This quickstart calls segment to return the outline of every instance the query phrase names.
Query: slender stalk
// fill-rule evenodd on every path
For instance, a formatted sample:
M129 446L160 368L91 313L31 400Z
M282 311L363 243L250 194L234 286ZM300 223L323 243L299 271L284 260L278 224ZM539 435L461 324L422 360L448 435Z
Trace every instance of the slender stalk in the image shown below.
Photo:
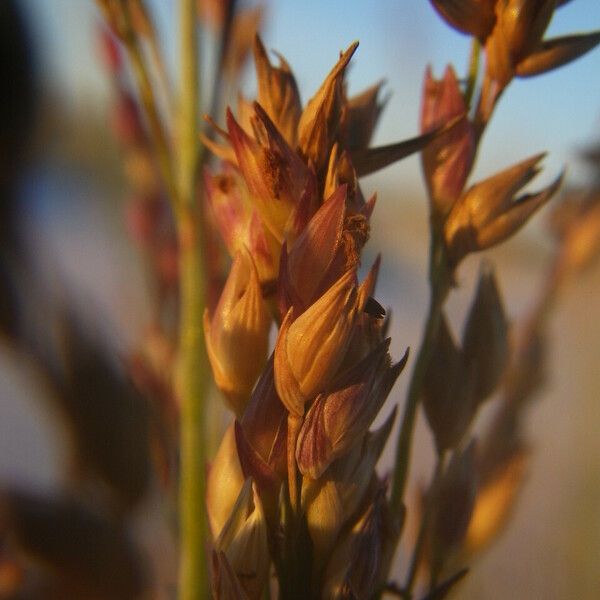
M467 110L470 108L473 95L475 91L479 70L481 50L481 45L478 39L474 37L472 40L469 62L466 88L464 94L464 99Z
M180 0L180 103L178 117L178 185L180 205L178 224L180 251L180 288L181 300L179 358L177 376L177 387L181 404L180 485L180 553L179 598L183 600L200 600L208 597L206 549L207 529L205 509L205 483L206 443L205 407L208 372L203 337L203 315L205 303L205 272L201 213L196 195L196 163L198 151L197 137L199 102L198 53L196 0Z
M400 512L410 465L410 454L418 406L420 399L425 372L430 356L440 320L443 305L449 291L450 283L445 261L444 248L440 236L433 231L432 236L430 259L430 271L431 291L430 304L421 345L413 368L396 448L396 457L392 485L391 505L396 512Z
M180 600L199 600L208 596L207 587L205 545L207 537L205 506L205 465L206 461L205 432L205 404L208 373L203 339L202 318L204 303L204 266L200 240L196 238L188 245L182 246L180 260L181 314L181 328L179 346L178 389L181 405L180 432L180 553L179 596Z

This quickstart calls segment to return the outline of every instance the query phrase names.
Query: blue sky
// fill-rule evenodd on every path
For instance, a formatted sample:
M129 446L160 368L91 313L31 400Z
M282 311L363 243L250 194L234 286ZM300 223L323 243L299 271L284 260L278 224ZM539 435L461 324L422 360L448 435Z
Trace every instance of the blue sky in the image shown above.
M361 44L355 56L349 76L350 91L358 91L382 78L386 79L391 97L376 135L376 143L390 142L417 134L422 75L428 62L439 75L447 62L453 62L459 73L464 71L468 54L468 39L447 27L426 0L273 0L268 6L264 35L266 46L282 52L294 68L304 100L309 98L336 59L339 51L357 38ZM475 177L480 176L541 150L550 151L547 164L550 175L569 163L571 177L579 171L572 158L577 148L600 133L600 48L573 64L536 80L516 81L503 99L485 139ZM105 101L109 90L95 56L94 26L97 16L93 0L23 0L31 14L43 61L42 73L63 95L67 106ZM574 0L557 11L549 30L550 36L600 28L600 2L596 0ZM420 185L416 159L386 170L385 179L399 177L415 186ZM168 43L174 23L172 17L176 4L175 0L151 0L161 19Z

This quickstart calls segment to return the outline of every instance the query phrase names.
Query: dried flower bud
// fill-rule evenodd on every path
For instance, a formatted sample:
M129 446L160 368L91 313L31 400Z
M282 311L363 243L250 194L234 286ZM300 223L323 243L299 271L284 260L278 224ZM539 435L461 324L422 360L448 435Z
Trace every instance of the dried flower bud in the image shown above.
M475 466L475 448L473 442L463 452L455 452L435 496L434 503L434 515L432 524L433 544L433 552L443 557L460 545L466 535L473 511L477 490Z
M532 52L537 48L553 14L556 4L556 0L502 0L496 3L496 12L497 20L493 32L488 38L486 44L486 51L487 61L486 72L489 77L497 82L501 88L505 87L514 75L516 66Z
M224 553L231 568L250 599L259 599L268 580L270 559L267 536L267 527L262 504L255 486L251 479L247 479L244 484L230 516L215 543L215 550Z
M381 428L364 436L361 443L355 446L350 453L334 462L318 480L304 479L302 490L302 506L306 513L306 519L314 549L314 566L318 571L326 564L342 526L352 518L364 500L365 495L373 481L375 466L384 447L392 427L396 411L394 410Z
M280 67L272 67L263 44L258 34L254 43L254 54L258 83L258 102L264 109L286 140L293 148L296 144L297 128L301 112L301 103L298 88L294 77L288 64L282 56L278 54Z
M218 450L209 468L207 479L206 503L208 519L213 537L217 538L228 520L245 481L238 455L233 422L225 431Z
M558 188L562 180L562 174L546 188L534 194L525 194L517 198L514 196L537 175L540 169L538 165L545 154L539 154L523 161L469 188L455 204L445 223L444 231L450 264L455 267L466 254L490 247L508 238L522 226L536 210L548 201Z
M288 312L281 326L275 348L275 385L280 398L290 413L299 416L304 414L305 404L327 388L344 358L354 327L357 316L362 307L359 303L359 295L355 281L356 277L355 270L346 273L295 321L292 308Z
M248 441L261 458L277 472L283 479L286 475L286 461L285 442L287 438L287 413L275 389L273 357L271 355L257 383L241 420L241 425Z
M475 407L488 397L495 389L506 367L508 359L508 326L494 274L490 265L484 264L482 268L476 293L470 309L463 337L463 360L465 375L468 381L469 393L472 402Z
M434 7L447 23L459 31L483 40L488 36L494 25L495 20L494 7L496 0L430 0Z
M291 306L300 314L304 310L342 275L344 271L357 265L346 265L343 249L343 230L346 213L346 187L342 186L323 204L291 247L288 254L285 245L281 257L279 281L280 289L280 311L284 315Z
M224 394L231 408L238 416L242 414L256 380L263 368L267 357L270 317L263 299L258 274L250 256L247 252L238 254L234 260L229 276L214 314L211 319L206 309L204 316L204 324L206 345L216 384Z
M239 252L245 249L249 251L256 265L261 283L274 280L277 276L278 265L279 245L269 230L265 228L257 211L253 206L247 187L234 168L228 167L221 174L213 176L206 170L204 179L205 183L206 196L214 214L216 223L229 253L233 257Z
M343 53L315 95L307 104L300 118L298 126L298 143L300 152L314 167L317 173L321 172L326 166L337 132L343 96L343 81L345 70L359 43L355 42Z
M296 450L296 457L300 473L317 480L333 461L349 452L353 445L358 443L366 432L377 414L406 362L408 354L398 364L392 365L388 352L390 339L387 339L365 358L343 375L334 386L336 391L329 394L321 394L314 403L307 414L299 435Z
M438 137L425 147L422 153L422 165L434 214L441 220L444 219L462 192L474 160L475 146L473 127L468 119L464 118L450 131ZM421 132L428 132L468 112L453 67L447 66L442 80L434 80L429 66L426 70L421 111Z
M295 220L302 204L309 204L316 201L314 178L309 170L294 150L289 146L260 105L254 103L255 117L252 122L255 130L256 140L243 131L234 118L231 112L227 112L227 121L230 138L237 158L237 162L252 195L252 200L263 221L280 244L290 235L298 230ZM307 221L315 211L308 209Z
M566 36L543 41L540 46L531 53L517 65L516 74L520 77L529 77L545 73L565 65L575 60L594 48L600 43L600 32L596 31L592 33Z

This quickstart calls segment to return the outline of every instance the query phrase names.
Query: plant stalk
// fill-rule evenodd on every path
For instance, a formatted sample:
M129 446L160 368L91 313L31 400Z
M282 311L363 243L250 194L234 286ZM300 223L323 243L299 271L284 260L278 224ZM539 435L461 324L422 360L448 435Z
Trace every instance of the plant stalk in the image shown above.
M180 259L180 334L177 373L177 390L181 406L180 429L180 553L179 600L201 600L208 597L208 587L206 551L207 527L205 508L205 492L206 436L205 413L208 372L203 336L203 315L205 304L205 269L203 251L203 224L201 220L201 204L196 194L196 163L199 149L197 141L199 102L197 0L180 0L179 8L180 56L180 100L177 126L179 210L177 216Z
M441 236L433 228L430 255L430 279L431 289L430 304L421 345L413 368L397 442L395 466L392 483L391 506L396 513L400 515L410 464L410 459L412 440L425 373L433 347L442 312L442 308L450 287L450 281L447 269L443 242Z

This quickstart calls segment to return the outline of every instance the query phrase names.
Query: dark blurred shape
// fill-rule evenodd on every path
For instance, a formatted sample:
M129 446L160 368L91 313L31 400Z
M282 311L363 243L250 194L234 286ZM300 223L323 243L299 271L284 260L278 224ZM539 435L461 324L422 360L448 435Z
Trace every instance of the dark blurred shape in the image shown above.
M131 600L141 597L146 587L141 558L130 541L123 525L119 522L85 508L69 497L47 498L27 493L10 493L3 497L3 525L10 534L16 551L25 553L40 572L25 594L16 598L84 598L90 600Z
M58 381L58 400L72 429L76 446L76 459L84 477L88 475L99 479L108 485L118 507L127 508L139 501L146 490L150 471L149 446L149 408L147 403L138 393L119 365L108 356L105 350L71 319L65 319L63 324L64 340L64 369L62 377Z
M15 194L15 185L26 151L34 119L35 93L32 50L23 19L16 0L3 0L0 4L0 102L0 331L12 336L16 335L17 319L17 296L15 286L15 275L18 264L22 258L17 230L17 200Z

